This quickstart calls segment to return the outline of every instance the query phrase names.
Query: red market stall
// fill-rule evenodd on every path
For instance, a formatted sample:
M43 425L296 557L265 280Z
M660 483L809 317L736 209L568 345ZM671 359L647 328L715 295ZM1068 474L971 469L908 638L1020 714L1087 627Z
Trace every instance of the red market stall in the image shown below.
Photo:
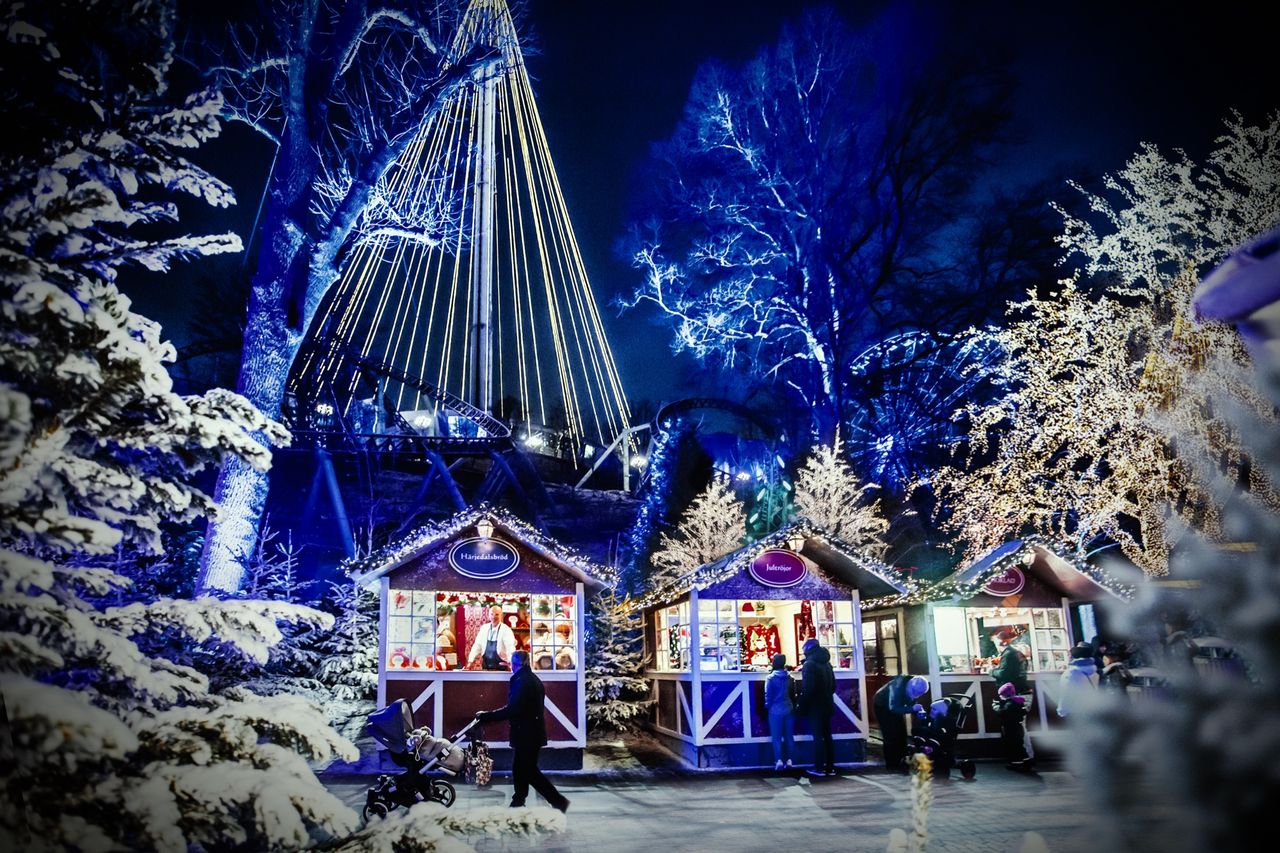
M486 644L495 607L510 633L494 631L493 636L508 636L515 648L530 652L532 665L545 685L548 743L543 766L562 769L581 768L586 729L583 659L586 596L607 586L604 570L506 513L482 507L467 510L441 523L423 527L367 557L345 565L357 585L377 587L379 594L378 705L405 698L412 708L415 725L427 725L436 734L447 737L464 727L478 711L505 705L510 666L485 672L477 659L468 665L470 653ZM487 724L483 733L500 765L506 758L507 723Z
M1067 549L1040 538L1011 541L948 577L907 594L868 601L863 625L876 624L881 634L895 638L883 657L894 660L900 671L928 675L932 687L923 701L945 695L967 695L976 705L960 737L971 741L968 754L977 757L998 753L999 723L991 707L997 686L989 674L999 655L993 636L1007 630L1017 636L1012 642L1028 659L1028 674L1035 690L1027 726L1033 737L1060 723L1056 713L1060 676L1070 660L1070 648L1079 641L1091 641L1097 632L1095 602L1109 598L1128 600L1135 588L1103 570L1075 558Z
M832 725L838 763L861 761L865 756L867 695L863 675L861 598L907 593L912 587L898 572L804 521L800 521L707 565L642 600L654 706L650 723L653 732L693 766L765 767L773 764L763 689L773 653L783 652L792 668L799 663L802 644L812 636L830 651L837 682L836 709ZM812 743L805 718L797 717L796 742L799 763L812 761Z

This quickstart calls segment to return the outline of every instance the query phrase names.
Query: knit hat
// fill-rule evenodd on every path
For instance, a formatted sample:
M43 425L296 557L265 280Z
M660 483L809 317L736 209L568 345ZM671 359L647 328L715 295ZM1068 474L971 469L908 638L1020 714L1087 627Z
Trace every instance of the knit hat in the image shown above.
M1018 694L1015 685L1010 682L1001 685L998 689L998 695L1003 698L1009 699Z
M930 712L931 716L935 717L946 716L948 709L948 702L944 699L940 699L930 704Z
M1071 655L1072 659L1090 658L1094 657L1094 652L1092 647L1089 643L1081 642L1075 645L1071 650Z
M781 670L785 669L786 663L786 656L782 652L772 655L771 664L773 670Z
M806 654L814 648L819 646L820 644L817 638L810 638L803 643L802 652Z
M914 676L909 679L906 688L907 694L912 699L916 699L928 691L929 687L928 680L921 676Z

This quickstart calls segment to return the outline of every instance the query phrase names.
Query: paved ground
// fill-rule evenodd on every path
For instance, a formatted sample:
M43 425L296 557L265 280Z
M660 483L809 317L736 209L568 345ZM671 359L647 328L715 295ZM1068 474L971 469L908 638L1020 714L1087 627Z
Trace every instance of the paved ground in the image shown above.
M669 851L885 851L892 827L908 828L910 819L909 779L871 767L855 767L834 779L810 780L798 774L675 771L563 774L554 780L572 802L565 834L535 839L472 839L478 850L627 851L662 853ZM1079 782L1063 769L1046 769L1034 775L1016 774L997 764L981 764L974 782L953 781L935 785L935 798L929 814L929 852L978 851L985 853L1020 853L1027 830L1041 834L1052 853L1083 853L1097 848L1090 828L1096 819L1086 807ZM455 811L506 804L511 791L507 778L498 776L488 790L461 784ZM361 808L368 777L331 778L327 784L354 808Z

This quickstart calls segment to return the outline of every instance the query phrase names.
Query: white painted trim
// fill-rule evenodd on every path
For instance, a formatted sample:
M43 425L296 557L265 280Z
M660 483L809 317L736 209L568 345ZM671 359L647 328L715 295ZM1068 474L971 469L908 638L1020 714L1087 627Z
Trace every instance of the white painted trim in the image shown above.
M550 712L552 716L556 718L574 738L573 743L580 745L585 745L585 740L581 727L573 725L570 721L558 707L548 699L544 697L544 709Z
M942 681L937 645L934 606L933 602L927 602L925 608L924 616L925 620L926 645L929 670L929 678L932 695L940 697L943 693L941 685ZM904 624L899 627L904 628Z
M698 729L697 724L690 707L689 701L685 696L684 691L677 686L675 689L677 700L676 706L677 722L678 727L682 718L689 723L690 733L690 742L697 744L696 736Z
M746 682L740 682L725 698L705 725L699 724L695 730L701 742L705 742L706 737L728 710L735 700L741 701L742 697L745 693Z
M508 682L512 675L505 671L420 670L418 671L406 670L386 672L387 681L411 681L416 680ZM563 682L575 680L580 674L578 670L570 671L538 671L538 678L545 682Z
M695 587L690 589L689 609L690 617L690 636L689 665L692 676L692 722L689 728L693 734L695 745L701 745L701 738L703 713L702 700L701 650L700 629L698 618L698 591Z
M855 650L854 655L858 680L859 707L862 715L855 722L861 734L865 737L869 730L868 702L861 614L860 605L860 593L855 588L852 592L853 628L855 639L854 646Z
M730 745L748 743L771 743L771 737L765 736L763 737L719 738L705 738L702 745ZM857 740L862 738L856 734L842 733L833 733L832 740ZM805 734L796 734L793 739L798 742L805 741L812 741L812 736Z
M688 735L675 731L670 730L655 723L651 726L654 730L683 741L692 745L694 744L693 738Z
M585 670L587 665L584 642L587 613L585 605L584 586L583 582L577 582L576 587L577 608L576 643L576 664L577 668L574 673L577 678L577 718L579 722L579 727L577 732L579 745L585 748L587 736L587 724L585 682Z
M389 579L384 577L380 580L379 589L379 619L378 642L378 673L377 708L386 708L386 684L388 675L386 669L387 650L386 648L388 628L388 609Z

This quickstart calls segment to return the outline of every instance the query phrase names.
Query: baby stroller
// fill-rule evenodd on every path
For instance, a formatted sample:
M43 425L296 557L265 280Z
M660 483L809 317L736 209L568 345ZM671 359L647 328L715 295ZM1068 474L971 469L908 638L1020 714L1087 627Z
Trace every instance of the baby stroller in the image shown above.
M363 814L366 821L372 816L383 817L399 806L407 807L423 801L435 801L449 808L456 799L456 788L446 778L426 775L434 770L450 776L455 776L467 769L468 759L488 750L478 739L469 747L465 746L464 736L477 723L473 720L451 739L433 737L427 727L413 728L412 715L408 703L401 699L370 715L365 731L388 750L393 762L407 771L402 774L379 776L377 783L368 789Z
M976 774L976 764L970 759L956 759L957 736L967 720L973 705L972 700L964 695L955 694L946 696L932 704L927 718L914 724L908 743L908 754L922 753L928 755L933 763L934 778L949 779L951 767L957 768L965 780L972 780Z

